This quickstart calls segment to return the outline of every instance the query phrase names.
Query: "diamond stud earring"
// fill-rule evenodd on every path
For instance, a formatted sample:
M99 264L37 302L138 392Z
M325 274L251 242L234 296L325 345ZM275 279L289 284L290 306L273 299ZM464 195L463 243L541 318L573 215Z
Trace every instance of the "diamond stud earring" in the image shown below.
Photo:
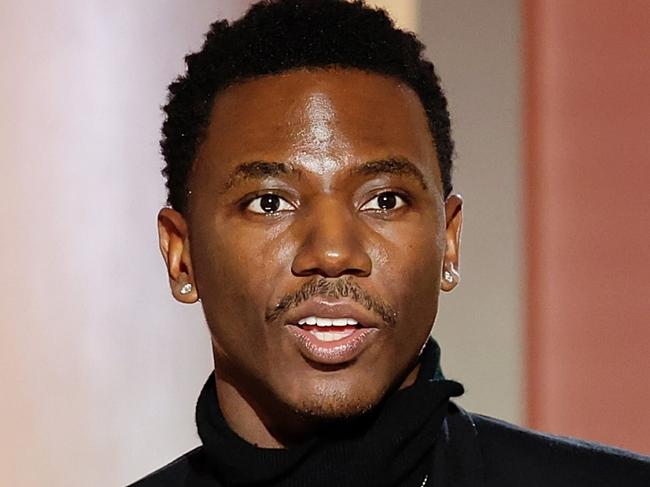
M453 283L454 282L454 278L451 272L446 270L444 272L444 280L449 283Z
M179 291L181 295L186 295L191 293L193 289L193 287L191 283L186 283L181 287L180 291Z

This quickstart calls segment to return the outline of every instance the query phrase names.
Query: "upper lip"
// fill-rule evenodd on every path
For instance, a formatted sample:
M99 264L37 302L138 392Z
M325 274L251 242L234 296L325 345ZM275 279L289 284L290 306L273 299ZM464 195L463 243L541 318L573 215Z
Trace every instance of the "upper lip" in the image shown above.
M352 318L357 321L360 326L368 328L382 328L384 324L383 320L375 313L369 310L355 301L347 300L335 300L320 298L312 298L289 310L286 314L285 323L297 325L299 320L312 316L334 319L337 318Z

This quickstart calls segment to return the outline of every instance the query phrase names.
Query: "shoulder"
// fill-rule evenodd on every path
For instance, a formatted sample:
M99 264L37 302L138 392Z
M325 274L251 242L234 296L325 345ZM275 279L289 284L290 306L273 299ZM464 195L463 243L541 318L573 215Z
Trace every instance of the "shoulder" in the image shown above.
M590 442L532 431L486 416L475 414L468 414L476 428L478 441L483 460L487 485L512 486L525 485L529 487L545 486L549 485L573 487L581 486L598 487L613 486L646 487L650 486L650 458L627 451Z
M165 466L157 470L127 487L184 487L191 484L190 479L205 469L205 460L202 447L198 447L181 456Z

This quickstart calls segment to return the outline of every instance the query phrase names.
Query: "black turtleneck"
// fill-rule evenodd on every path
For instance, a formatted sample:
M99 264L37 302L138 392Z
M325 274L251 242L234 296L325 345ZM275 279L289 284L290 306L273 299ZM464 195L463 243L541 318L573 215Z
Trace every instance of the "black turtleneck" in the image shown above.
M222 486L247 486L251 485L280 486L340 487L365 485L380 486L411 485L418 487L431 475L434 446L448 407L449 398L464 393L461 384L443 379L439 364L439 348L432 339L423 350L418 377L412 386L393 393L371 412L359 418L335 425L303 444L285 449L270 449L256 447L236 435L227 424L220 410L213 375L206 383L199 397L196 413L197 426L212 474Z
M596 444L534 432L491 418L465 412L449 399L463 393L462 385L444 379L439 367L439 347L431 339L422 354L420 371L414 385L391 394L370 413L353 421L342 423L300 445L285 449L258 448L237 436L227 424L220 410L213 375L205 385L197 402L196 419L202 445L130 487L229 487L233 486L368 487L564 487L650 487L650 458Z
M196 420L202 445L130 487L229 487L233 486L370 487L587 487L650 487L650 458L597 444L538 433L491 418L465 412L448 399L463 393L462 385L444 379L439 366L440 350L434 341L430 339L421 357L421 366L415 384L390 395L369 414L336 426L300 445L285 449L258 448L237 436L227 424L220 410L213 376L205 383L196 408Z

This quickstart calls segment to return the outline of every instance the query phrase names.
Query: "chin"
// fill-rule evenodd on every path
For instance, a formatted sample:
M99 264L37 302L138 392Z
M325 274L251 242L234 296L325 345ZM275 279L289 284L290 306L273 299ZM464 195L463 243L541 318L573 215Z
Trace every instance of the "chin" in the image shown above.
M380 403L390 387L383 387L379 384L369 384L365 381L354 381L354 383L336 379L320 381L310 387L300 388L300 396L288 401L291 408L297 414L307 419L329 421L350 419L367 413Z

